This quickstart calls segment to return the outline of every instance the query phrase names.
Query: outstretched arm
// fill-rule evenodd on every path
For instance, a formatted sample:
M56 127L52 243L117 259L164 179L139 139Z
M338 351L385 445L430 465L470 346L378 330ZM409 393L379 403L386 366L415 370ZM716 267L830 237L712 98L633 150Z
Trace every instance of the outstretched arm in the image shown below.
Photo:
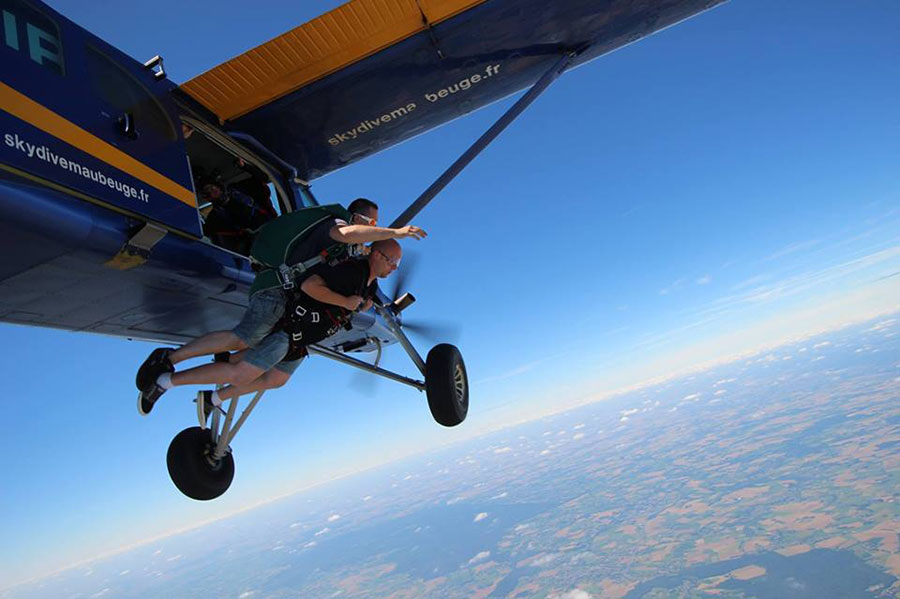
M309 296L320 302L338 306L352 311L357 309L363 302L363 298L357 295L348 296L344 296L335 292L328 288L324 280L320 275L310 275L301 285L301 290Z
M410 237L420 240L428 235L422 228L410 225L396 229L363 225L335 225L328 234L334 241L351 244L359 244L391 239L400 239Z

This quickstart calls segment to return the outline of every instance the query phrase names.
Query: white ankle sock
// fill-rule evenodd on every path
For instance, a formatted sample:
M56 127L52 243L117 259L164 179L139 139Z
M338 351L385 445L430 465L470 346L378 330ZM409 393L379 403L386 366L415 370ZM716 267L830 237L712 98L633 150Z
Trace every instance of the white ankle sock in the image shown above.
M155 383L163 389L168 390L174 387L174 385L171 380L171 373L162 373L157 379Z

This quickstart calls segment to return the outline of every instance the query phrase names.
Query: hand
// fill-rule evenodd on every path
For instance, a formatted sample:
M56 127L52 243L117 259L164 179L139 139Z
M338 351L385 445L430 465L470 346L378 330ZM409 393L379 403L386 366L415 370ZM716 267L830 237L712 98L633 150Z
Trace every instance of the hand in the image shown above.
M410 225L398 229L394 229L395 238L400 239L410 237L417 239L421 239L427 236L427 233L422 229L418 227Z
M357 295L353 295L345 298L345 304L342 306L348 310L353 311L357 310L363 302L364 300L361 296Z

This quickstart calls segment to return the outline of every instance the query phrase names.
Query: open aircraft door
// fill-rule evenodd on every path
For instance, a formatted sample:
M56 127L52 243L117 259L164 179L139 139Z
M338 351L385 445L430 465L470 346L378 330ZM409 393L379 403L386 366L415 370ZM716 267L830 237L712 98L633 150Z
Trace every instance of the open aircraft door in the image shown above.
M47 184L85 200L200 237L201 236L195 197L181 129L170 91L176 86L166 79L160 65L142 65L40 3L21 0L0 0L0 105L0 165L5 173Z

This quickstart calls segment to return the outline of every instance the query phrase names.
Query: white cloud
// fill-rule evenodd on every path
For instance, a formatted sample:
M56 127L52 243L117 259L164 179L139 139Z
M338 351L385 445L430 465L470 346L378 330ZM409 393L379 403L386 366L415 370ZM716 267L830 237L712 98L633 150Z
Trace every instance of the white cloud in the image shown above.
M898 321L898 320L894 318L890 318L882 321L880 321L873 325L868 331L874 332L878 332L884 330L892 328Z
M508 492L505 491L501 493L493 496L491 499L494 500L506 498L508 496Z
M552 452L548 449L544 449L538 454L541 455L547 455Z
M183 556L182 554L178 554L178 555L167 558L166 562L171 562L176 561L183 558Z
M322 529L313 535L317 537L323 535L329 532L330 530L330 528L326 527Z
M478 522L487 518L488 517L488 513L484 512L482 512L477 514L474 518L473 522Z
M332 515L328 517L327 521L329 522L333 522L338 520L342 517L338 514L332 514Z
M250 591L246 591L242 593L239 595L239 599L246 599L254 595L255 591L251 590Z
M819 240L806 240L808 241L795 242L772 254L763 260L765 262L771 261L792 254L800 252L804 250L809 249L819 244Z
M684 283L684 279L678 279L667 287L660 290L659 293L661 295L667 295L679 289Z
M711 276L707 274L697 279L696 282L697 285L705 285L711 282Z
M833 344L829 341L822 341L824 342L817 343L813 345L813 348L816 349L823 347L831 346Z
M573 440L579 440L585 437L585 434L583 433L577 433L573 436Z
M548 596L548 599L592 599L592 595L585 591L576 588L561 594L555 593Z
M466 498L459 496L458 496L446 501L446 505L453 505L460 502L464 500Z
M695 401L701 397L701 393L693 393L695 394L690 394L682 398L683 401Z
M313 547L317 545L317 542L315 541L310 541L304 545L304 548L309 548Z
M293 522L289 527L290 529L294 529L302 526L302 523L300 522Z
M372 498L372 496L370 495L368 495L362 498L363 503L364 502L367 502L371 500Z
M525 373L531 370L541 364L560 357L568 352L557 353L540 359L525 363L519 366L497 375L487 377L474 382L473 386L491 382L495 382L515 377Z
M470 565L478 562L483 561L490 557L491 553L490 551L481 551L468 561Z
M495 449L493 453L496 454L500 454L507 453L512 451L511 447L506 446L501 448Z
M534 567L538 567L547 565L556 560L558 554L550 553L541 556L532 561L529 565Z
M731 287L731 291L739 291L746 288L759 284L766 280L767 276L763 275L755 275Z
M723 389L718 389L714 394L715 396L719 396L724 395L727 391Z
M90 596L93 598L98 598L103 596L110 592L111 588L105 588L98 592Z

